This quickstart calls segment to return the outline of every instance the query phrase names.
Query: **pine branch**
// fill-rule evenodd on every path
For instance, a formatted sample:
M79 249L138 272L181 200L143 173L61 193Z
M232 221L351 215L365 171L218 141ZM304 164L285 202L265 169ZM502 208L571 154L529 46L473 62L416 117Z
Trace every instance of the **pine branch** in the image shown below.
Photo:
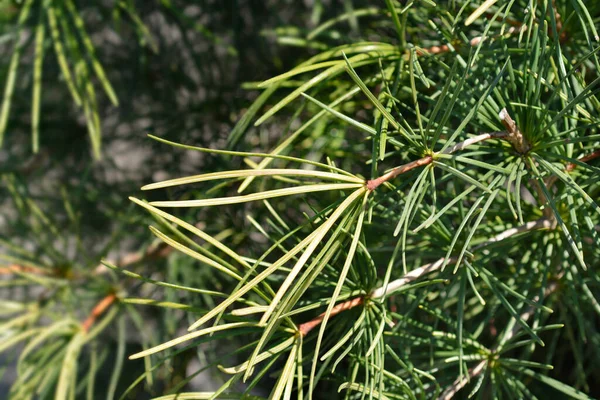
M529 143L523 135L519 128L509 114L505 107L500 111L499 116L500 120L507 130L508 135L506 137L516 151L521 154L525 154L531 149L531 145Z
M88 332L92 325L94 324L98 317L102 315L117 299L116 294L110 293L100 300L92 310L90 314L87 319L83 322L81 326L83 331Z
M447 258L443 257L434 262L426 264L411 271L404 275L404 276L374 290L367 296L357 297L339 304L332 309L331 317L342 312L363 304L367 298L382 298L397 290L401 287L425 275L438 270L445 264L457 262L457 258L453 257ZM529 222L521 226L509 229L474 247L474 250L478 250L490 245L501 241L520 233L541 229L551 229L553 225L551 221L545 218ZM325 312L313 319L300 325L298 330L302 336L305 336L324 320Z
M359 297L346 301L335 306L331 311L330 318L342 312L357 306L363 304L364 298L362 297ZM306 336L312 329L321 324L326 314L325 312L314 318L314 319L300 325L298 330L302 336Z
M589 154L576 159L582 163L587 163L590 161L600 157L600 149L599 149ZM552 175L546 180L546 184L548 188L552 187L558 179L558 176ZM564 168L565 172L569 173L573 171L578 165L572 162L568 162Z
M507 132L493 132L491 133L485 133L468 139L444 150L400 166L394 168L387 173L377 178L367 182L367 189L372 191L382 184L394 178L415 168L426 165L431 164L438 154L451 154L456 151L462 150L471 145L494 138L507 138Z
M465 386L469 383L472 378L476 377L482 373L487 365L489 360L483 360L478 364L469 370L467 376L459 376L438 398L438 400L449 400ZM544 298L555 292L559 286L557 282L553 281L544 289ZM537 307L531 306L519 316L521 320L526 321L534 314ZM515 324L509 333L507 333L504 341L509 340L515 336L523 327L519 324ZM537 303L541 300L539 295L533 298L533 301ZM497 344L492 350L492 354L496 352L498 348Z

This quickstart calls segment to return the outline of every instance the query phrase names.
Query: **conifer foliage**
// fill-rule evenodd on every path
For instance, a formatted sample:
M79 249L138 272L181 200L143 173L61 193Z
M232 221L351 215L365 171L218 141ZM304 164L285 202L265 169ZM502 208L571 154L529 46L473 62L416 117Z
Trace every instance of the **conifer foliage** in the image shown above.
M190 393L181 385L159 399L263 398L278 399L346 398L350 399L553 398L587 399L599 395L600 363L600 281L597 269L600 262L600 121L599 4L575 0L401 1L387 0L366 5L347 1L344 8L326 9L318 0L313 7L312 28L282 27L270 33L280 44L300 47L307 59L287 72L247 87L262 91L229 135L227 146L200 146L150 135L166 151L182 154L196 151L219 160L214 170L148 184L131 201L154 219L149 229L157 240L152 251L168 250L191 261L208 279L173 282L152 279L129 271L126 264L103 261L117 275L187 293L178 304L163 298L132 299L122 292L109 293L81 326L60 320L42 335L32 329L11 337L1 348L24 341L27 366L43 361L31 352L50 335L71 333L56 386L58 396L73 396L83 373L74 365L81 350L102 325L96 320L114 305L145 304L189 310L189 321L179 320L188 330L129 355L129 360L145 359L148 379L155 367L174 360L184 350L225 344L229 353L212 361L219 389ZM20 275L35 276L34 266L22 265ZM194 296L207 298L198 309Z

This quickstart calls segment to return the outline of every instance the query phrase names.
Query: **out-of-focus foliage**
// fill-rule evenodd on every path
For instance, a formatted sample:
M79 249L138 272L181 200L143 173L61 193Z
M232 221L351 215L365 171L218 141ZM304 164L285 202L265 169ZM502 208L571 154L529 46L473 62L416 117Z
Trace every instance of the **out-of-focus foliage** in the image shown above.
M0 366L0 387L9 398L54 398L57 392L77 398L119 398L140 375L153 369L126 397L147 398L186 386L184 379L226 349L209 347L184 350L176 361L168 359L154 368L150 361L127 362L126 356L179 334L189 319L186 309L201 310L213 306L213 298L150 283L139 284L138 279L117 274L99 264L105 257L141 276L178 285L200 286L206 282L227 291L227 283L185 256L166 250L165 246L151 240L144 226L151 220L126 199L144 183L162 177L224 167L222 160L164 152L145 137L149 131L168 138L225 146L229 131L256 94L240 88L242 82L261 79L295 65L295 54L272 46L273 41L260 32L267 28L308 18L313 9L300 4L277 16L266 13L267 4L240 3L237 7L223 8L217 0L192 5L186 2L72 2L35 0L21 28L17 24L27 2L4 1L0 3L0 102L10 102L0 155ZM76 104L62 73L46 11L51 7L64 13L56 19L68 66L74 75L77 63L87 63L89 83L95 92L101 147L94 147L85 110ZM32 148L34 75L36 68L36 31L41 18L44 27L37 152ZM120 103L113 105L97 75L75 21L81 19L96 58ZM240 227L230 226L231 217L203 216L210 234L241 239ZM11 98L4 97L14 53L22 45ZM207 372L192 380L192 385L217 385L220 379ZM109 306L94 319L86 335L82 326L102 303ZM75 59L67 46L77 44L83 59ZM73 32L76 43L67 41L63 29ZM276 67L271 61L278 56L286 59ZM174 303L194 303L180 311ZM200 217L193 211L184 215L189 218ZM76 14L69 14L69 4L75 6Z

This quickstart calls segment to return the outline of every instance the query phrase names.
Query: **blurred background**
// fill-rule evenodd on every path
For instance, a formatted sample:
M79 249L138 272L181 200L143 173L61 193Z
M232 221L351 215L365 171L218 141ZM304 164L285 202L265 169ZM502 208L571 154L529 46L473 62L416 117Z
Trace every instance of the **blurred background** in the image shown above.
M9 105L0 156L0 319L0 335L6 335L15 312L28 317L21 329L48 326L66 316L82 322L108 289L118 288L132 295L210 306L210 296L185 297L187 293L137 285L99 265L103 257L148 277L191 286L224 288L216 278L185 256L174 254L154 243L147 227L151 218L127 199L131 195L148 198L138 190L142 185L161 179L224 169L239 161L177 150L147 138L148 133L177 142L214 148L254 149L285 128L285 118L232 141L229 134L259 93L251 85L288 70L312 51L285 39L286 26L313 28L325 15L332 15L345 4L328 1L177 1L24 1L0 0L0 84L4 108ZM93 398L104 398L108 391L119 395L145 370L143 361L123 361L123 356L138 351L144 343L159 343L186 331L188 313L161 308L121 306L118 314L99 335L90 352L82 353L79 364L98 367ZM189 390L214 390L223 383L202 370L207 359L217 359L220 349L199 347L185 351L155 373L155 380L132 389L129 398L148 398L184 384ZM244 217L226 211L221 215L187 215L188 220L202 220L204 230L243 242ZM7 393L32 376L17 375L16 364L23 347L16 345L0 352L0 393ZM70 70L72 83L82 100L78 106L60 63L64 61ZM33 153L32 130L38 135L37 153ZM55 341L68 343L68 335L58 336ZM47 355L50 364L58 350L53 349ZM119 103L111 101L110 87ZM42 40L38 39L40 25L44 31ZM7 97L9 82L15 87ZM274 30L279 29L279 41L275 40ZM105 76L97 75L99 63ZM41 377L52 370L35 372Z

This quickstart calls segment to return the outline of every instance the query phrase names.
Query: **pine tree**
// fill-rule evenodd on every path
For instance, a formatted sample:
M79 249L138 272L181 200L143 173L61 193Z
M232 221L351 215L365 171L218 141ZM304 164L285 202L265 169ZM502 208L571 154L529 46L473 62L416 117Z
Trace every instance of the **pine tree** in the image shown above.
M85 375L75 366L82 348L104 328L103 322L135 303L189 311L188 333L175 335L129 355L130 360L144 359L147 370L134 385L164 363L174 363L182 353L207 346L224 349L211 361L223 383L216 391L185 392L186 378L159 399L263 398L435 398L590 398L596 395L600 344L597 265L600 259L600 173L598 25L600 6L579 1L445 2L388 0L362 8L349 1L333 16L316 1L311 18L315 28L280 28L271 33L279 42L302 48L312 56L287 72L248 87L263 90L232 131L226 146L204 146L150 134L161 150L182 157L198 152L214 161L213 170L145 185L146 194L129 198L155 220L149 228L157 241L133 258L136 263L158 255L184 259L191 263L184 276L156 279L129 270L128 262L103 261L104 273L167 290L138 295L128 286L107 292L82 324L58 318L53 326L16 332L2 348L26 340L25 355L52 335L62 336L62 364L56 385L56 396L74 396ZM38 280L45 275L34 265L16 262L8 269ZM21 356L33 370L51 354L47 342L36 357ZM137 333L144 333L144 322L133 313L120 316L119 333L126 335L125 318L138 319ZM5 323L19 325L39 309L33 309Z

